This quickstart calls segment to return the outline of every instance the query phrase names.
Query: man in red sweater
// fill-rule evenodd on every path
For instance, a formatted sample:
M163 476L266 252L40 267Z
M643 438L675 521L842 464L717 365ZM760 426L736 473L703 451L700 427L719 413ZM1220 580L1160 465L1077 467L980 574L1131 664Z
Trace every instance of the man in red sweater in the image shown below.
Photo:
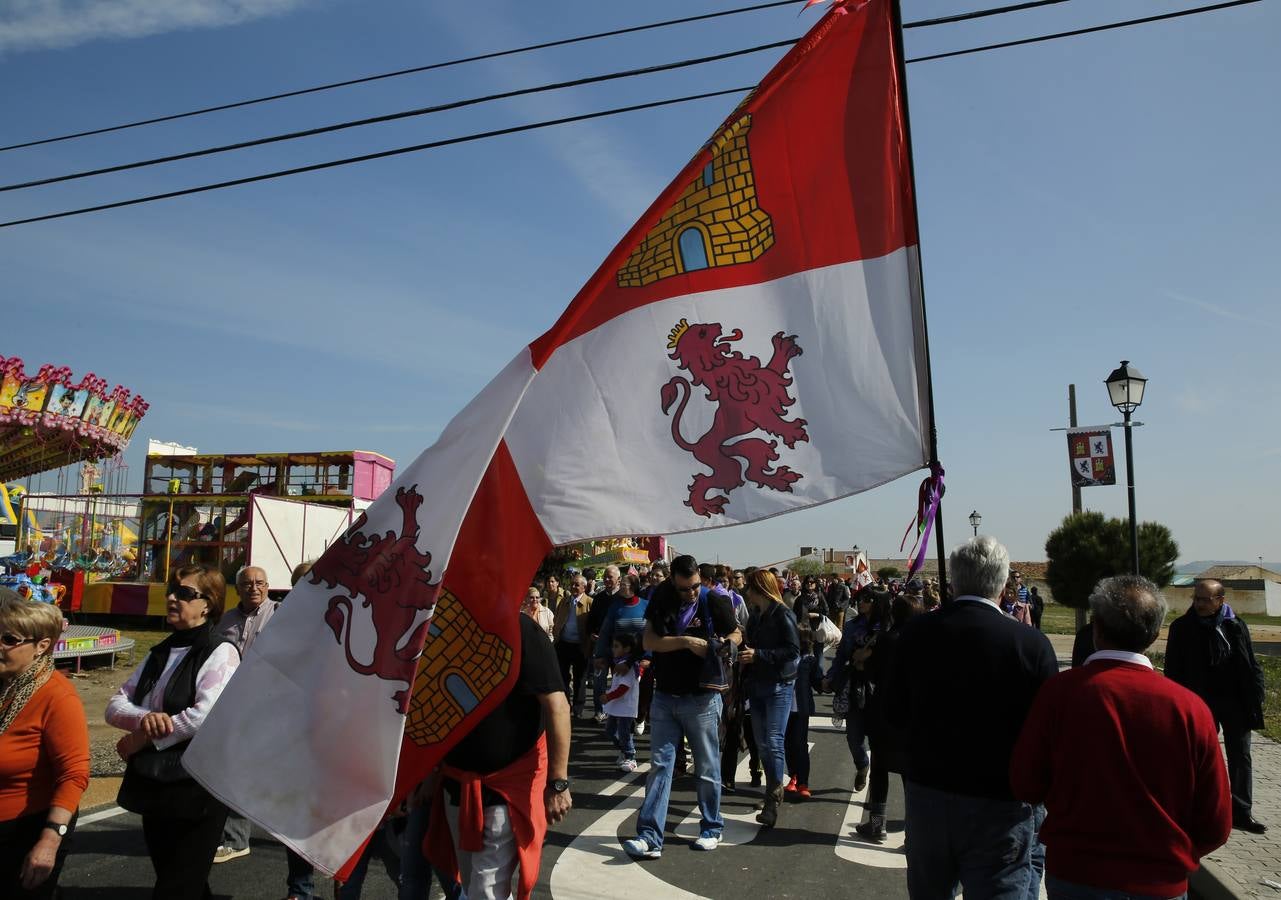
M1168 606L1153 583L1136 575L1101 580L1090 597L1096 650L1082 667L1059 673L1042 687L1026 720L1011 761L1010 780L1015 796L1029 803L1044 803L1048 815L1039 835L1046 848L1047 893L1052 900L1112 897L1117 892L1150 897L1175 898L1187 892L1187 878L1202 856L1225 843L1232 827L1230 793L1213 717L1201 698L1157 673L1142 652L1158 637Z

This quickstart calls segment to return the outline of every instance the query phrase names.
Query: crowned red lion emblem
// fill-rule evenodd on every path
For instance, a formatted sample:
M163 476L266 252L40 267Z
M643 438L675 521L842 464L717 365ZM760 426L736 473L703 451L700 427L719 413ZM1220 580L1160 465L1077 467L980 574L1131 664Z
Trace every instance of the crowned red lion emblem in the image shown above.
M324 619L345 651L348 664L357 673L405 683L405 688L394 693L392 697L402 715L409 709L409 689L430 622L430 616L415 624L421 611L433 609L440 585L431 581L431 555L420 552L414 544L420 529L415 515L424 500L415 486L397 489L395 499L403 514L399 536L394 531L366 536L367 515L363 513L343 537L321 556L310 572L310 583L331 589L343 587L348 594L330 597ZM353 655L351 643L355 598L361 598L360 606L368 609L376 637L371 661L363 663Z
M802 475L785 466L772 466L779 458L778 441L746 436L759 430L780 439L789 448L809 439L804 418L785 420L786 410L796 402L788 393L793 380L788 371L792 358L803 354L795 335L774 334L772 359L764 366L755 356L746 356L729 346L744 337L739 329L725 336L719 323L701 323L690 325L684 318L672 330L668 344L671 359L679 362L679 369L689 372L689 378L677 375L661 388L662 411L668 414L679 394L681 398L672 419L671 434L676 443L712 472L694 475L685 504L704 517L722 513L729 499L727 494L745 483L744 479L759 486L789 493ZM691 444L681 434L681 419L695 386L705 389L707 399L717 405L713 423L704 435Z

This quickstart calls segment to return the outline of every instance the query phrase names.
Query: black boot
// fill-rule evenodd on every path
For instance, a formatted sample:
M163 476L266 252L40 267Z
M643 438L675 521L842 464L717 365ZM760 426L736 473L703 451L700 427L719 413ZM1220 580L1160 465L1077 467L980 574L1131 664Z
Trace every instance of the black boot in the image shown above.
M881 814L871 814L868 821L855 826L855 831L866 840L879 844L884 843L887 839L885 824L885 816Z
M776 824L780 807L783 801L783 785L770 783L765 793L763 810L756 816L756 821L766 828L772 828Z

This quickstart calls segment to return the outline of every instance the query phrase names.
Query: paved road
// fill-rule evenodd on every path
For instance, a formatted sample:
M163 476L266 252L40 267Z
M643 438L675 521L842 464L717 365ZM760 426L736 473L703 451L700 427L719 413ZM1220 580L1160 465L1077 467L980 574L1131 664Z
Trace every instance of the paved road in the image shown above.
M745 788L722 799L727 824L723 846L712 854L692 850L698 823L694 777L677 778L669 813L669 837L661 860L634 863L621 852L619 840L633 835L644 783L644 770L618 780L612 766L616 753L593 720L575 722L573 760L574 808L568 820L548 835L536 897L609 898L613 900L707 897L717 900L738 900L745 891L772 898L811 897L839 892L842 897L906 898L902 851L902 796L897 777L890 781L891 842L881 847L859 841L852 827L862 819L862 797L851 795L854 772L843 735L832 728L827 717L831 698L820 697L820 711L811 728L814 799L787 803L776 829L763 832L753 819L760 789ZM124 813L84 825L80 830L61 882L67 900L121 900L146 896L152 876L136 816ZM214 867L211 883L216 896L273 900L284 897L284 850L262 835L255 835L250 856ZM376 900L396 897L391 880L381 865L373 865L362 896ZM647 758L648 735L638 741L639 758ZM740 783L748 782L744 758ZM319 895L332 896L327 883Z

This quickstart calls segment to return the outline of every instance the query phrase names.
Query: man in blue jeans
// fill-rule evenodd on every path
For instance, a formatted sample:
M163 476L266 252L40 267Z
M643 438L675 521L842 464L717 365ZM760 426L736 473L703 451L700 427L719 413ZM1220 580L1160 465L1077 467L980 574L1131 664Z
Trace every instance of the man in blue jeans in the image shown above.
M720 762L719 725L722 709L721 694L699 687L711 635L739 643L741 638L729 597L703 590L696 560L690 556L681 556L672 561L670 578L655 588L646 611L645 650L652 653L655 689L650 711L651 745L651 769L647 779L645 798L638 817L638 837L624 841L623 848L633 859L656 859L661 856L675 757L683 737L688 740L698 775L698 803L701 817L700 836L694 843L696 850L716 850L724 824L720 814Z
M1043 860L1036 843L1041 810L1013 798L1008 772L1015 743L1040 686L1058 672L1055 654L1046 636L1006 615L998 605L1009 573L1008 551L995 539L980 535L953 551L948 565L957 598L937 612L918 617L902 632L884 700L889 722L903 730L907 752L905 783L907 879L911 900L952 900L960 883L966 897L1011 900L1037 897Z

